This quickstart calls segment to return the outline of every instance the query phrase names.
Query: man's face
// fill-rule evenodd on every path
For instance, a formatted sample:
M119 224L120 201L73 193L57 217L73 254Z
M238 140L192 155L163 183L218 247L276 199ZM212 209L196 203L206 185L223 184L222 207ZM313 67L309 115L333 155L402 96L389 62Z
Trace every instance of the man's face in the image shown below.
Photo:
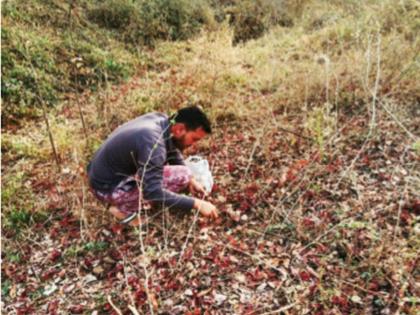
M176 125L172 126L172 131L173 141L175 145L178 149L182 151L187 148L191 146L206 136L208 134L200 127L194 130L188 130L186 129L184 124L174 124Z

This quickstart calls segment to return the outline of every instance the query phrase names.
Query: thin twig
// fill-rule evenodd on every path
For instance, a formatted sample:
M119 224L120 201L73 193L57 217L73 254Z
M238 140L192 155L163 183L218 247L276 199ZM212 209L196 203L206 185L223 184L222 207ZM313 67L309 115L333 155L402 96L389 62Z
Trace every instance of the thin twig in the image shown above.
M131 305L128 305L128 307L133 314L136 315L140 315L135 307Z
M123 315L122 311L113 304L115 303L113 303L110 295L108 295L107 298L108 302L114 310L118 315Z
M46 125L47 131L52 149L53 151L54 158L59 172L61 172L61 164L58 155L55 145L53 137L50 126L45 107L45 105L40 96L36 95L38 96L36 97L42 109L43 115L44 120Z

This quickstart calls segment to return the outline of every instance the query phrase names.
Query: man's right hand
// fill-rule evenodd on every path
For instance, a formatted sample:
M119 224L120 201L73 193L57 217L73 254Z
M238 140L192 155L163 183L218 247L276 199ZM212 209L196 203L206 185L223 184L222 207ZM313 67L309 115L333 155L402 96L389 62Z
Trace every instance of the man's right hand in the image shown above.
M211 217L209 218L217 219L219 215L218 212L217 208L211 203L203 200L197 199L195 199L194 206L195 209L199 210L202 215L206 217Z

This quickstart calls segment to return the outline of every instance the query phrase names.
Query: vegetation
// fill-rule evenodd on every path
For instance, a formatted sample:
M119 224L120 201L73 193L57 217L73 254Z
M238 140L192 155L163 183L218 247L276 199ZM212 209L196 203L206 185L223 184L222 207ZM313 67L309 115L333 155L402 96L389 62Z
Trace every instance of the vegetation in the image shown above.
M2 2L2 260L2 311L20 313L119 313L133 313L133 306L141 313L263 314L271 312L295 314L338 314L385 313L415 314L418 301L415 280L418 275L419 189L419 57L420 6L416 0L251 1L117 0L113 1L7 0ZM169 212L148 213L148 224L132 231L111 221L104 207L97 202L87 188L85 168L94 151L116 126L138 115L155 110L171 112L184 105L199 100L215 124L213 137L189 153L208 157L217 184L210 198L223 212L221 222L205 222L193 214L181 215Z

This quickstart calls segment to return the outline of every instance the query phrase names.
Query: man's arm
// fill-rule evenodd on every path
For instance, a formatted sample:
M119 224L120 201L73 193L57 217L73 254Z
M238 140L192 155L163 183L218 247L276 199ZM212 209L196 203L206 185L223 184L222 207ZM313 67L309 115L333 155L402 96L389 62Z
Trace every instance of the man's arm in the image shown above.
M139 163L138 176L142 187L143 197L150 202L156 207L172 207L176 209L189 210L193 208L199 210L203 216L218 218L218 212L215 206L207 201L178 194L172 192L163 188L163 169L167 159L167 153L165 144L162 138L153 135L143 140L139 147L143 148L138 153L138 165ZM183 164L183 161L182 157L178 151L181 160Z
M163 139L156 136L146 139L142 139L141 147L141 151L138 152L138 160L139 168L137 173L139 178L145 200L150 201L154 206L161 207L172 207L183 210L189 210L193 208L194 204L194 198L189 197L171 192L163 188L163 170L166 159L166 148Z

